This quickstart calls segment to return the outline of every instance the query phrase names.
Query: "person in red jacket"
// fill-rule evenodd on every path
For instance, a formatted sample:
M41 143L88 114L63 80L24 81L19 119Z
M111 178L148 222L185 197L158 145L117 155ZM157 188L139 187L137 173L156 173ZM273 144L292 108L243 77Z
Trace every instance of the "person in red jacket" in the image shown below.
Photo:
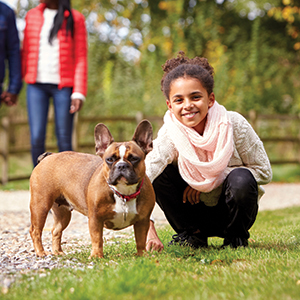
M87 35L84 16L77 11L71 8L70 0L40 0L40 4L27 12L22 51L22 75L27 85L27 106L31 138L31 153L34 166L37 164L37 159L39 155L45 152L45 142L48 111L50 98L53 99L55 118L55 129L59 151L72 151L72 139L73 119L74 113L80 110L85 100L87 88Z

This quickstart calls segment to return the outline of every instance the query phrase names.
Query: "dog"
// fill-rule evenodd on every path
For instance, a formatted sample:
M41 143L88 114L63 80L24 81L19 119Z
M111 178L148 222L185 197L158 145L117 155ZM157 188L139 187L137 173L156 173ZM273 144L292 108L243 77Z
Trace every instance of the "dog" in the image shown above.
M97 257L103 258L103 228L118 230L133 225L138 256L142 256L145 250L147 233L150 225L150 216L155 204L155 194L151 183L145 172L145 165L144 161L146 154L152 150L153 129L149 121L143 120L138 125L131 141L116 143L106 125L100 123L96 126L94 131L96 155L69 151L57 153L44 153L39 158L39 162L32 172L30 179L30 189L31 197L30 204L31 220L30 233L37 257L41 257L51 254L44 250L42 243L42 233L49 210L53 212L54 224L52 230L52 254L57 255L64 255L61 245L62 233L69 223L71 218L71 213L73 209L88 217L88 223L92 246L92 250L89 258Z

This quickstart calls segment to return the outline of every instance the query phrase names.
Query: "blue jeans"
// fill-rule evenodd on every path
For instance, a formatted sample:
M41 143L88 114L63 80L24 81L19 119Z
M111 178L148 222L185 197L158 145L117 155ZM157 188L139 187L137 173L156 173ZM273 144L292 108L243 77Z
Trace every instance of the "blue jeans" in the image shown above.
M45 142L48 113L50 98L53 98L55 117L55 131L57 139L58 151L72 151L72 140L73 118L73 114L69 113L71 101L72 88L68 87L60 89L59 90L57 85L51 84L44 84L36 83L36 84L27 84L27 106L30 129L31 141L31 150L33 165L36 166L38 156L45 152Z

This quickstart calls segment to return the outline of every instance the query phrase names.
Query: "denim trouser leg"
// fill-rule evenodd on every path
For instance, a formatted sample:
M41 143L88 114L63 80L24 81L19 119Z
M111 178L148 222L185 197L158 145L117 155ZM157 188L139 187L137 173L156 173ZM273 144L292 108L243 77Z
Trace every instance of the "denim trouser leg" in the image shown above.
M188 203L183 203L183 193L187 185L180 175L176 166L168 165L162 174L154 180L153 184L156 195L156 201L164 212L167 219L174 230L178 233L185 231L192 232L199 230L205 236L234 237L249 238L249 230L253 224L256 218L258 208L257 199L258 194L256 181L250 171L244 168L238 168L232 171L226 178L223 184L223 189L218 204L212 207L207 206L202 202L195 205Z
M69 113L71 103L71 99L70 97L72 92L72 88L64 88L60 90L56 90L53 92L53 96L55 115L55 130L57 139L57 143L59 152L66 151L72 151L72 140L73 120L74 114Z
M38 156L45 152L45 142L49 104L49 100L52 96L53 100L55 113L55 125L59 151L72 150L71 138L72 134L73 116L69 112L71 100L70 97L72 92L72 88L68 88L58 89L57 85L49 84L27 84L27 105L31 139L31 153L34 166L36 166Z
M49 104L50 93L43 89L40 85L28 84L27 87L27 106L31 140L31 153L32 157L33 165L36 166L38 156L45 152L45 142L47 121Z

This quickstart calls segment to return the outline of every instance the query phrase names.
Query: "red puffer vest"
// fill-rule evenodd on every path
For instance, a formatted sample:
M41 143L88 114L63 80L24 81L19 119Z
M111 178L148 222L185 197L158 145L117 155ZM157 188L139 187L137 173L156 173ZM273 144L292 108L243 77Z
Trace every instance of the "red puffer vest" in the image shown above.
M73 93L78 92L86 96L87 88L87 36L84 16L76 10L72 10L74 22L74 36L72 39L71 35L66 36L66 19L57 35L60 47L60 81L59 88L68 87L73 87ZM36 81L39 50L39 42L40 34L44 20L43 13L46 6L45 4L39 4L38 6L27 12L26 19L26 25L24 33L24 38L22 52L22 74L26 83L34 84ZM67 16L69 12L67 10L64 15Z

